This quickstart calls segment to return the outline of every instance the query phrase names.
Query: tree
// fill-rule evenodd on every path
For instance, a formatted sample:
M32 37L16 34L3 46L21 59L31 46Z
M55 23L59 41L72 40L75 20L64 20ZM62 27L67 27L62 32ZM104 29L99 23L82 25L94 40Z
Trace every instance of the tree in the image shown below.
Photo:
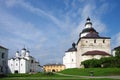
M116 52L115 53L116 57L120 58L120 48L116 48L115 50Z

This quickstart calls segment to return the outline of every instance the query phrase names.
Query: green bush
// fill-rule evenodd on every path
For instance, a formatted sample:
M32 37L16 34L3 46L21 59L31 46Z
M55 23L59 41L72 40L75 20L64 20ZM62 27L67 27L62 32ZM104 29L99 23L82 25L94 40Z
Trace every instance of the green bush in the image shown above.
M84 65L85 68L96 68L100 67L107 68L114 68L112 67L120 68L120 57L119 59L116 55L116 57L104 57L99 60L97 59L90 59L82 62L81 64Z
M84 65L85 68L94 68L101 67L101 63L100 60L96 59L91 59L84 61L80 64Z

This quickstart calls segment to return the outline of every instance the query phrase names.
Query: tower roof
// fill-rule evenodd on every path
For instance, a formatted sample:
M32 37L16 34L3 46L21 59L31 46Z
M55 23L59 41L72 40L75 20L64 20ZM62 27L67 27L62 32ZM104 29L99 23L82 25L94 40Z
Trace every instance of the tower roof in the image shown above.
M81 33L90 32L95 32L97 31L93 28L86 28L84 29L83 29Z
M16 51L16 53L19 53L19 51Z
M8 49L0 45L0 49L1 48L8 50Z
M68 49L69 50L65 52L70 52L77 51L77 48L75 46L77 45L73 42L72 44L72 48Z
M120 46L116 47L115 46L114 50L120 49Z
M95 50L93 51L88 51L83 54L82 55L82 56L87 55L106 55L110 56L110 54L106 52L102 51Z
M26 52L30 53L30 51L28 49Z
M89 16L86 20L85 27L79 35L81 37L99 37L99 33L92 27L92 22L90 22L90 19Z
M24 50L26 50L26 48L21 49Z
M89 15L88 18L85 20L90 21Z

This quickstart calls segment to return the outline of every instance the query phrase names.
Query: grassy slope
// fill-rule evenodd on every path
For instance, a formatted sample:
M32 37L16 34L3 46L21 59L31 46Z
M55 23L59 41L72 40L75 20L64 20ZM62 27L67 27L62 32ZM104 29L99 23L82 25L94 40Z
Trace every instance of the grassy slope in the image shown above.
M90 74L90 71L93 71L94 72L94 76L107 76L116 75L120 75L120 68L88 68L82 69L78 68L74 68L72 69L67 69L60 72L61 73L74 75L87 76L91 75Z
M40 80L41 79L54 80L58 79L59 80L64 80L68 79L69 80L69 79L76 80L114 80L112 79L103 78L99 79L101 78L97 79L82 79L84 78L81 79L80 77L76 77L64 76L55 74L51 75L47 75L43 73L39 73L35 74L9 74L8 77L4 77L0 79L1 80L37 80L35 79ZM61 73L68 74L76 75L85 76L89 76L89 72L92 71L96 72L95 73L95 76L99 76L102 75L100 76L111 75L120 75L120 68L103 68L105 69L99 68L95 68L81 69L75 68L73 69L67 69L63 71L59 72ZM116 80L118 79L113 79Z

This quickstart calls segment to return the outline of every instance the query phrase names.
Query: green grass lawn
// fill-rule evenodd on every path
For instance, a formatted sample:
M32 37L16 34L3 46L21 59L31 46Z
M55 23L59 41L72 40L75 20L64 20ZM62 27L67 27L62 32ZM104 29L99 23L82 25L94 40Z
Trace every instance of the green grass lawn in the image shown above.
M94 76L109 76L114 75L112 76L119 75L120 75L120 68L84 68L86 69L78 68L74 68L72 69L67 69L60 72L60 73L74 75L87 76L89 76L91 71L94 73Z
M93 71L94 72L94 76L111 76L120 75L120 68L88 68L82 69L78 68L75 68L71 69L67 69L60 72L59 73L65 74L76 75L74 76L69 76L61 75L53 73L47 74L49 73L43 73L29 74L8 74L7 77L0 78L0 80L39 80L43 79L50 80L67 80L65 79L72 80L119 80L117 79L110 79L109 77L107 78L91 78L87 77L89 78L85 77L78 77L81 76L90 76L90 71Z
M47 74L49 73L37 73L35 74L8 74L7 77L61 77L61 75L58 75L53 73Z

